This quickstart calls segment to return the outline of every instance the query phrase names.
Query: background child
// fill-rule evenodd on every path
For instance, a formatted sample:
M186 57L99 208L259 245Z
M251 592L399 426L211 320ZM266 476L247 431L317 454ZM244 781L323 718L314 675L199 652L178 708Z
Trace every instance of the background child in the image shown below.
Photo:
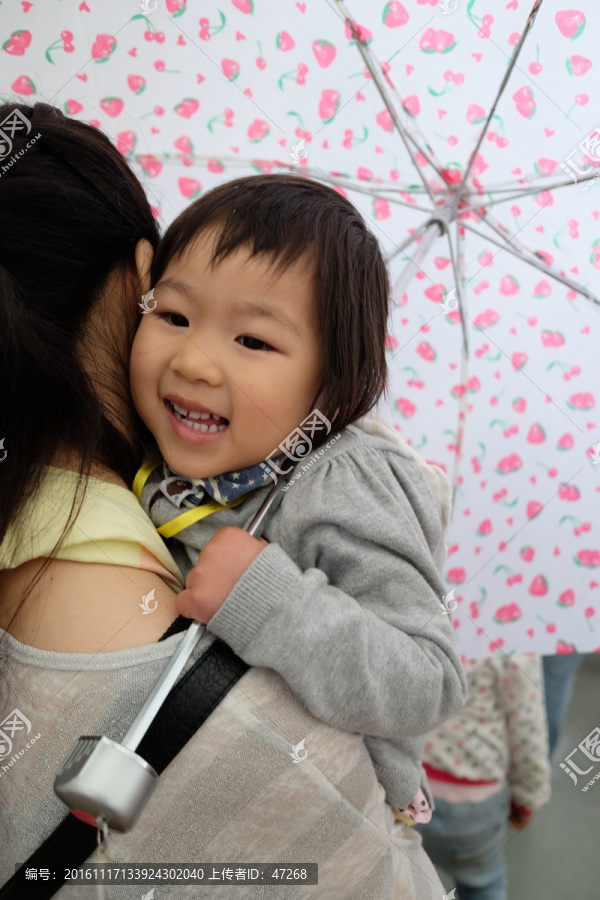
M152 264L155 310L142 316L130 359L132 392L139 414L156 439L162 458L139 494L143 506L168 541L188 583L176 602L180 614L199 619L250 665L275 669L307 708L322 721L363 734L389 803L412 821L431 817L420 759L424 734L465 703L465 677L454 647L452 629L439 604L445 589L438 570L446 554L440 497L447 501L448 485L442 471L427 466L403 443L352 425L372 409L385 389L385 343L389 298L388 274L378 245L351 203L326 186L293 176L257 176L224 184L195 202L169 227ZM291 486L264 531L269 542L252 538L244 531L273 485L263 461L301 425L314 446L325 450Z
M425 767L435 801L435 817L422 831L423 844L432 861L455 878L460 900L507 900L506 862L503 854L507 820L520 831L550 799L550 770L541 660L540 656L518 655L471 661L465 663L469 693L466 706L427 736L424 755Z

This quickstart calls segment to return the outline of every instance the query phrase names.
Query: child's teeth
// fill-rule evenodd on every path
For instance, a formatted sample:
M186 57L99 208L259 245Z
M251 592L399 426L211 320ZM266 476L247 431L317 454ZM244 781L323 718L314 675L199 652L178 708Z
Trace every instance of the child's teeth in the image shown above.
M214 414L203 412L197 412L191 411L187 413L188 418L195 420L206 420L210 418Z
M171 401L173 407L183 423L190 429L204 433L214 433L218 431L224 431L228 426L228 424L216 424L214 420L222 418L211 413L191 411L188 411L174 402L175 401ZM212 418L212 422L209 426L205 421Z

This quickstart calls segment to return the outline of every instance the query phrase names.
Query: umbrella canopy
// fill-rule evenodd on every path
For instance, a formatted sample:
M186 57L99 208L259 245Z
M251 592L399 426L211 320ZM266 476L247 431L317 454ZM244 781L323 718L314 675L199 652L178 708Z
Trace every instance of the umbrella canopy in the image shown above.
M45 0L44 4L16 3L0 11L1 98L51 102L108 133L142 178L158 218L167 223L196 195L227 179L257 172L299 171L339 187L362 210L389 257L395 288L388 340L390 371L388 399L377 408L427 460L442 465L456 488L445 578L457 604L453 619L460 653L472 657L532 650L544 653L599 651L600 577L598 367L600 238L600 141L591 99L600 68L600 55L591 26L592 0L567 8L558 0L514 0L501 6L480 0L342 3L323 0L154 0L102 3L97 0Z

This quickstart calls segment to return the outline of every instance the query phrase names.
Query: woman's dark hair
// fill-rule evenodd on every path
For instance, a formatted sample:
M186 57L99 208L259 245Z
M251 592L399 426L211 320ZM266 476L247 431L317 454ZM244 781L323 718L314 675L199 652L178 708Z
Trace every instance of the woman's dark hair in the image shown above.
M154 257L151 275L152 284L156 285L172 258L181 255L201 231L215 228L218 236L213 248L212 265L216 264L240 247L247 248L251 256L266 255L280 272L302 257L315 267L315 283L324 363L323 378L312 404L332 421L332 431L339 430L371 410L385 390L387 371L385 344L389 307L389 283L387 269L378 242L355 207L335 190L309 179L287 175L260 175L237 179L217 187L191 204L168 228Z
M69 118L47 104L26 105L9 103L0 107L0 438L4 441L0 465L0 544L28 502L35 500L45 466L52 463L58 451L70 453L79 465L79 485L64 533L52 551L54 556L77 515L94 463L106 467L130 484L142 453L138 437L124 433L123 409L131 410L129 421L137 421L129 397L127 348L123 349L123 333L131 345L136 325L135 310L123 310L120 339L111 339L109 327L94 335L85 326L109 281L116 276L125 296L127 278L135 275L135 246L144 237L155 247L159 241L158 229L142 186L110 140L95 128ZM99 349L111 355L111 365L92 382L81 359L93 359ZM25 593L26 597L41 575L40 571Z

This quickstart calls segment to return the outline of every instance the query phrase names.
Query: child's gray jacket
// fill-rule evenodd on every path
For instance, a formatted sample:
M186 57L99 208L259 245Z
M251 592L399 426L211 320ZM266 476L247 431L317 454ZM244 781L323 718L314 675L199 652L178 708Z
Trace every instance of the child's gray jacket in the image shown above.
M390 429L370 416L345 428L295 468L295 476L263 534L270 543L249 566L206 628L222 639L248 664L275 669L312 714L332 725L363 734L388 803L403 810L422 785L434 807L420 762L425 735L466 703L466 679L454 644L452 625L440 601L446 592L439 570L445 558L445 537L449 516L449 486L441 469L429 466ZM248 494L242 504L216 512L166 542L185 576L197 561L199 552L218 529L230 525L246 528L271 489L270 484ZM157 490L161 468L150 475L140 501L158 528L183 511ZM306 734L306 748L310 753L310 736Z

